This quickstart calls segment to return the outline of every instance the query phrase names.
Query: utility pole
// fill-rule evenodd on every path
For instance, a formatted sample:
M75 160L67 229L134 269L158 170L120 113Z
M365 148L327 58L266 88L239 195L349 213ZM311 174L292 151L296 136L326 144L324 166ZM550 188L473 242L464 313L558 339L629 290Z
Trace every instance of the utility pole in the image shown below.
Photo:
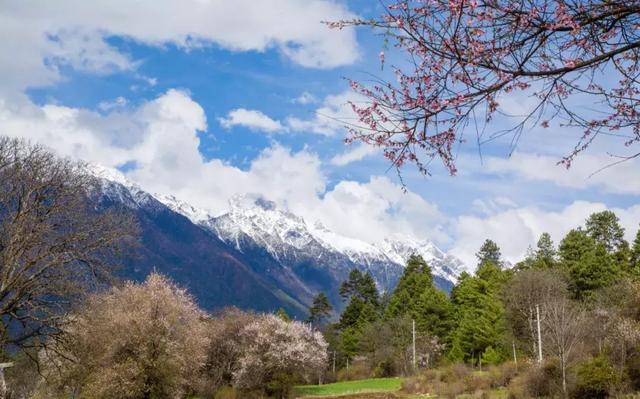
M333 354L333 364L332 369L334 375L336 371L336 352L334 349Z
M517 372L518 365L517 361L517 357L516 350L515 341L513 341L512 344L513 352L514 362Z
M540 315L539 306L540 305L536 304L536 308L537 328L538 350L538 363L541 365L543 361L542 354L542 341L541 336Z
M412 320L412 358L413 368L414 372L416 368L416 337L415 324L415 320Z

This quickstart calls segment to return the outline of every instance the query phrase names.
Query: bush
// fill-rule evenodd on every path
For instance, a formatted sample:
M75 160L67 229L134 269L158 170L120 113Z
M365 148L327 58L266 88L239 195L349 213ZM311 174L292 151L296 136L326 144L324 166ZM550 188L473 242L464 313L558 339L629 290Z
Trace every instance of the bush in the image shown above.
M485 351L482 355L482 362L483 364L492 365L496 365L501 363L504 361L504 357L502 353L490 346Z
M370 369L366 364L362 363L358 363L353 365L347 369L348 368L343 368L337 372L337 381L349 381L353 380L366 379L371 377L372 373Z
M575 397L580 398L605 398L609 397L611 393L618 383L619 379L615 369L609 363L607 358L603 356L598 356L580 365L577 370L577 380L575 392Z
M535 397L552 397L557 395L562 392L562 372L559 364L555 359L544 363L543 367L532 367L525 378L526 389L529 395Z

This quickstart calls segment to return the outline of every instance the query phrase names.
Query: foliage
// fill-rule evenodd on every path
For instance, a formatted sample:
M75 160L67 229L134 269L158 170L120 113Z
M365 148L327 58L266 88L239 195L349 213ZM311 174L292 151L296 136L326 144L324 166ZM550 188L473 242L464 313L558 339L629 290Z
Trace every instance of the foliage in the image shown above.
M320 292L314 299L311 307L309 313L309 321L313 324L320 324L326 319L330 316L333 309L326 294L324 292Z
M289 321L291 320L289 316L284 308L281 307L276 310L275 315L284 321Z
M356 298L360 299L362 302L371 304L374 308L378 309L380 304L379 294L375 285L375 281L370 273L364 273L364 274L357 269L353 269L350 273L347 281L343 282L340 288L340 294L344 301L345 300Z
M501 346L502 338L506 331L504 308L501 299L501 292L505 279L505 275L498 266L490 262L486 262L477 269L476 276L462 275L452 293L452 302L455 308L456 327L452 333L449 357L453 360L476 358L490 346L496 348Z
M82 397L135 399L150 398L181 398L185 393L185 387L194 383L201 368L205 363L206 331L202 313L187 293L159 274L151 274L143 284L127 283L123 288L114 288L104 293L91 296L82 308L69 319L65 327L63 339L41 353L50 385L62 392L74 393Z
M403 275L400 279L390 299L385 312L385 318L391 318L400 317L405 315L416 321L418 331L439 337L442 342L446 339L452 327L452 316L453 310L449 299L445 293L434 285L431 269L421 256L411 256L407 262Z
M621 274L621 270L607 250L606 244L595 240L584 231L580 229L574 229L569 232L561 242L559 249L561 261L561 266L569 273L571 289L575 298L583 300L588 299L595 290L610 285L619 278Z
M618 375L615 370L604 356L599 356L579 365L577 372L577 379L575 397L580 398L608 398L619 381Z
M591 214L587 219L585 225L586 234L596 241L603 244L609 253L613 253L620 249L624 241L624 228L621 227L619 223L619 219L613 211L606 210L601 212Z
M640 228L639 228L634 239L632 249L631 247L630 262L631 268L633 272L636 276L640 275Z
M482 265L486 263L492 263L499 266L502 264L501 257L501 253L500 249L496 243L492 240L486 239L482 245L476 256L478 260L478 265Z
M475 126L479 143L481 132L487 140L512 132L516 143L524 127L536 125L547 128L556 120L560 126L582 128L584 134L562 162L567 166L600 135L625 131L609 137L623 147L640 142L639 114L637 98L640 36L635 30L638 19L637 3L633 1L564 1L540 0L519 2L479 0L436 0L427 2L414 0L395 0L385 5L380 17L330 22L329 27L365 26L379 31L406 62L393 67L393 82L382 78L372 79L372 83L351 82L352 89L367 100L351 103L361 123L349 125L350 139L381 147L393 166L399 169L409 161L425 174L432 158L439 158L452 175L457 172L454 151L469 126ZM508 128L489 132L486 125L496 117L512 116L500 105L514 95L531 98L534 104ZM598 114L574 105L584 99L598 104ZM379 56L383 67L386 59L383 51ZM627 158L639 156L633 152Z
M264 389L268 395L285 396L293 383L300 379L308 381L318 378L327 366L327 345L322 335L304 323L293 321L287 322L274 315L263 315L247 325L240 333L240 341L243 348L242 354L238 361L238 367L233 374L234 386L241 389Z

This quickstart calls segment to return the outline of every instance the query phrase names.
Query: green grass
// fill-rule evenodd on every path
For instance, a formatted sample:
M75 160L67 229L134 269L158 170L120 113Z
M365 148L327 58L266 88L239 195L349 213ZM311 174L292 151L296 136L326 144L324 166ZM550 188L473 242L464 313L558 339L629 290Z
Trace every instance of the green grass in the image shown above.
M315 385L297 386L295 389L298 396L303 397L326 396L337 396L360 393L379 392L387 392L400 390L403 380L402 378L378 378L376 379L370 379L351 381L347 381L321 385Z

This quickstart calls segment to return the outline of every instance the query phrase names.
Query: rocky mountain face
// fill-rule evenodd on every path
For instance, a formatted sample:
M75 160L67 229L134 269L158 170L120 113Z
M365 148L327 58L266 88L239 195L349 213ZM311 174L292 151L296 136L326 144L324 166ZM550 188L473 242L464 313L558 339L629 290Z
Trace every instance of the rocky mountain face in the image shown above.
M371 273L380 289L386 291L393 289L401 275L406 261L413 254L421 255L431 265L437 285L446 291L450 290L464 266L460 260L443 252L432 243L409 239L389 240L374 244L343 236L328 229L319 223L311 223L263 198L237 197L230 201L229 211L221 215L211 215L171 196L151 195L128 181L120 173L96 167L91 170L102 182L101 201L109 206L120 206L135 214L142 228L142 243L139 256L131 259L122 274L128 277L140 280L153 269L166 273L184 286L188 287L204 308L213 309L228 305L267 311L282 306L295 316L303 317L314 296L320 291L326 292L336 307L341 307L338 291L340 284L354 267Z

